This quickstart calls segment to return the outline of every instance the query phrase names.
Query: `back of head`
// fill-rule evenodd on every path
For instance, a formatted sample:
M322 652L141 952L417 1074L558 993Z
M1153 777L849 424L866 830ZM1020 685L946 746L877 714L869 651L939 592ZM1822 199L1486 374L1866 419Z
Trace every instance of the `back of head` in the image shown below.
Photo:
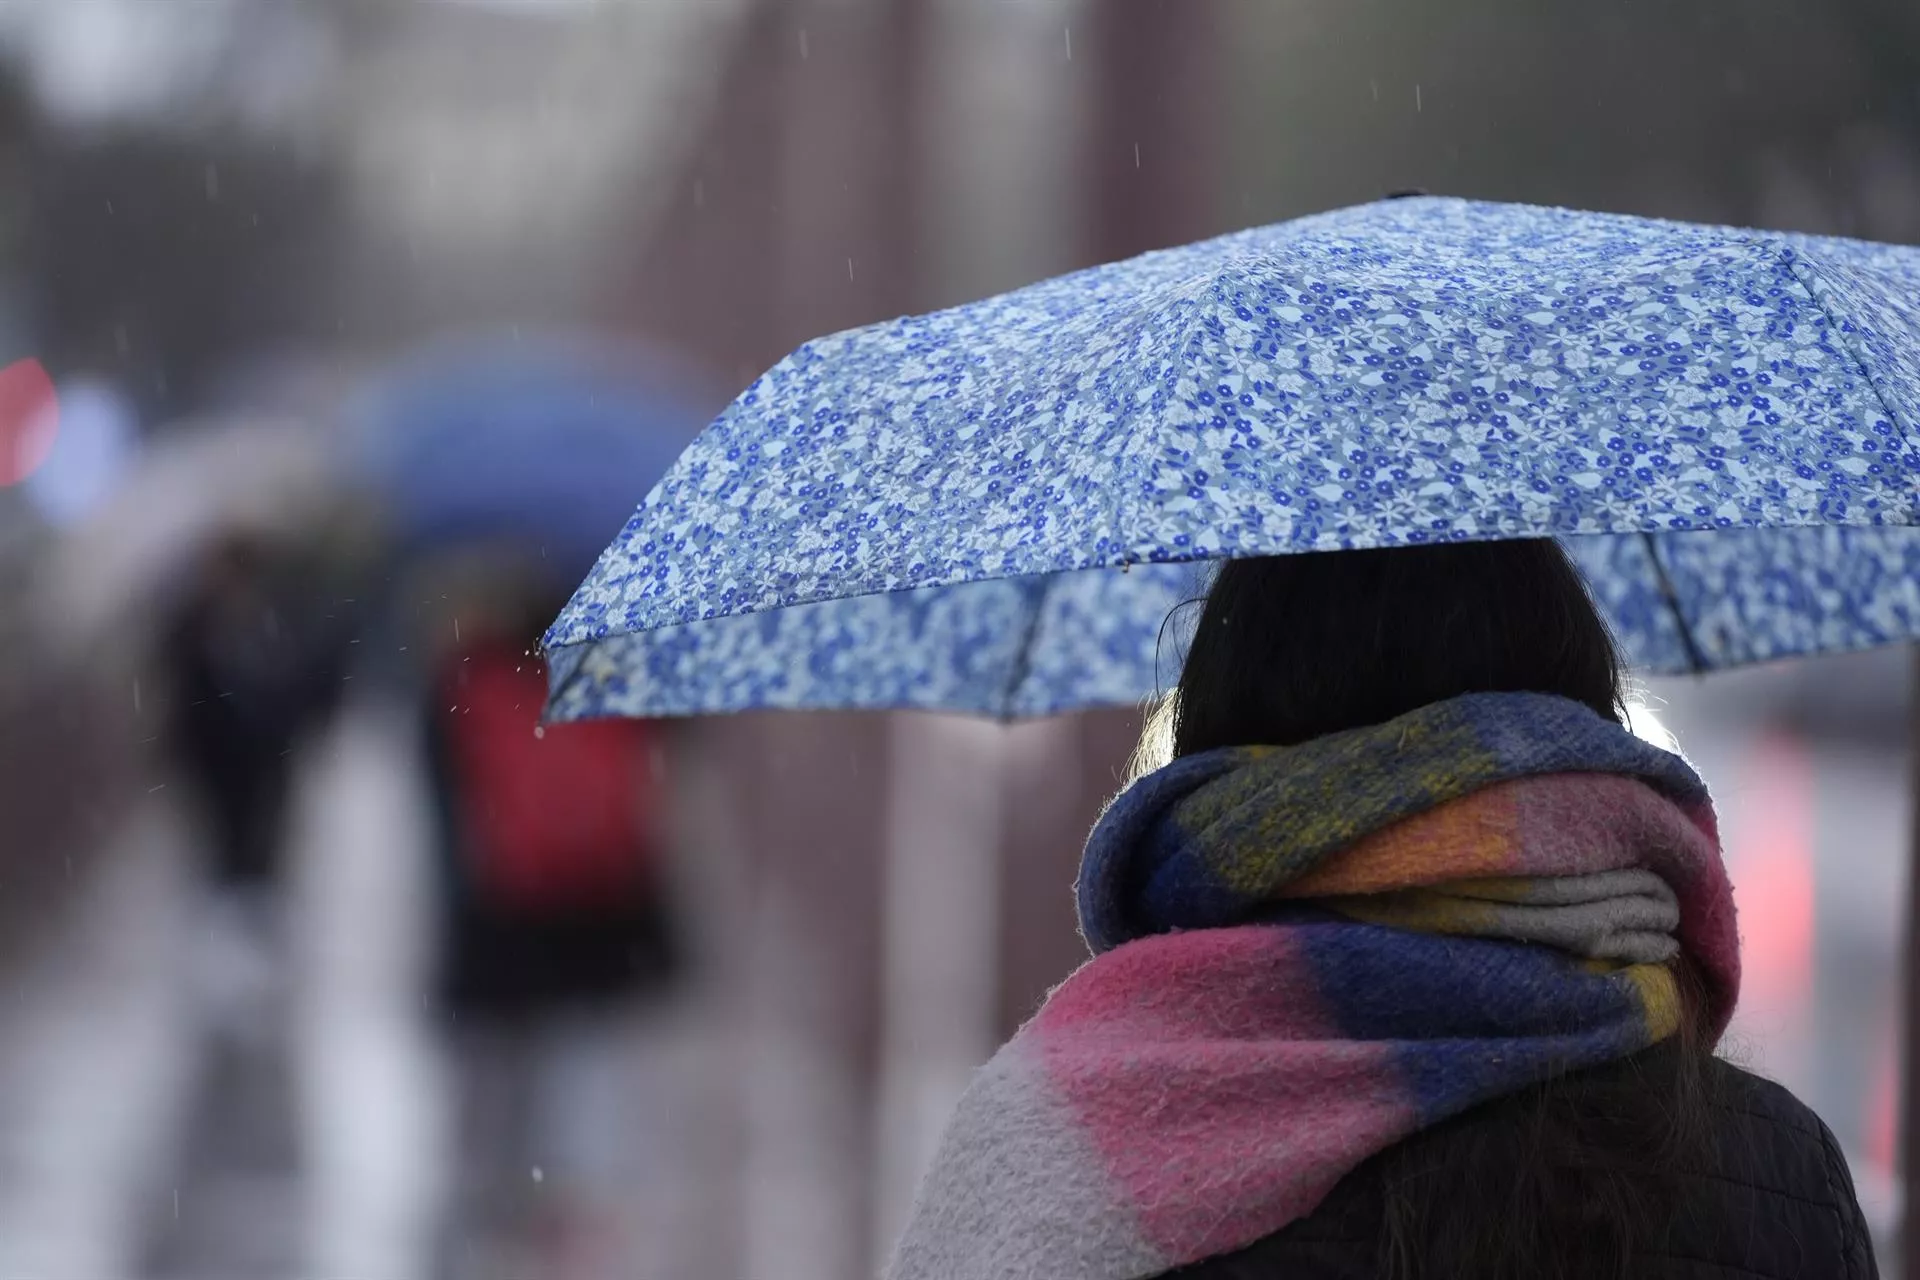
M1559 694L1623 723L1621 662L1578 573L1554 541L1531 539L1249 559L1224 564L1204 604L1175 695L1163 708L1158 761L1236 745L1292 745L1344 730L1381 723L1428 704L1469 693L1515 691ZM1705 1135L1704 1049L1686 1033L1623 1070L1556 1081L1482 1108L1403 1142L1354 1174L1377 1180L1381 1207L1377 1273L1398 1277L1624 1277L1635 1250L1662 1227L1661 1170L1675 1167ZM1181 1268L1186 1280L1259 1280L1291 1273L1297 1259L1282 1233L1238 1253Z
M1621 720L1621 668L1611 637L1564 552L1551 540L1472 542L1227 561L1205 600L1173 705L1173 755L1182 756L1232 744L1291 745L1341 730L1384 722L1421 706L1472 692L1522 691L1552 693L1585 703L1604 716Z

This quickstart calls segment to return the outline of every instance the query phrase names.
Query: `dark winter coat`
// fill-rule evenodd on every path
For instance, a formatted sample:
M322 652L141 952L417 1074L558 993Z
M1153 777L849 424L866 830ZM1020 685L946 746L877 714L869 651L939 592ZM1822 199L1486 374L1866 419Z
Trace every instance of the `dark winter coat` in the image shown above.
M1679 1206L1663 1245L1642 1255L1632 1274L1654 1280L1865 1280L1877 1276L1871 1244L1848 1170L1834 1137L1819 1118L1785 1089L1721 1062L1712 1065L1713 1156L1701 1167L1680 1169ZM1171 1273L1173 1280L1373 1280L1384 1205L1374 1161L1350 1174L1313 1215L1245 1250ZM1490 1111L1487 1123L1500 1123L1499 1113Z

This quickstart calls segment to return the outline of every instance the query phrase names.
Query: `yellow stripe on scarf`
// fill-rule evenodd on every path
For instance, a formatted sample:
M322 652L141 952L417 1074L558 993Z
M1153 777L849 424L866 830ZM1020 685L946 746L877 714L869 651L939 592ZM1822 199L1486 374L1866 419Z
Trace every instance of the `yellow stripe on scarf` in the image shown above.
M1495 877L1512 869L1518 854L1521 818L1514 782L1501 783L1414 816L1357 841L1281 890L1286 898L1323 898L1376 893L1467 879Z
M1670 965L1629 965L1620 972L1637 988L1647 1026L1650 1043L1661 1041L1677 1033L1681 1024L1681 1006L1678 984Z
M1583 967L1593 974L1618 976L1636 989L1648 1030L1648 1044L1657 1043L1677 1033L1681 1025L1681 1005L1678 983L1670 964L1625 964L1615 961L1592 959L1583 962Z
M1371 894L1342 896L1318 900L1318 904L1341 915L1360 922L1420 933L1477 936L1491 932L1496 920L1497 904L1482 898L1430 888L1417 888Z
M1630 964L1601 960L1587 960L1583 966L1595 974L1615 974L1631 984L1636 990L1647 1026L1649 1043L1658 1043L1677 1033L1681 1025L1681 1005L1678 983L1670 964Z
M1233 840L1217 844L1209 857L1214 875L1232 892L1249 897L1269 897L1275 889L1277 856L1281 851L1366 843L1363 834L1384 811L1417 813L1474 792L1499 775L1501 755L1480 741L1478 725L1468 720L1415 715L1397 721L1333 735L1305 747L1238 747L1248 764L1237 781L1203 789L1182 806L1182 825L1191 833L1227 812L1260 812L1260 820Z

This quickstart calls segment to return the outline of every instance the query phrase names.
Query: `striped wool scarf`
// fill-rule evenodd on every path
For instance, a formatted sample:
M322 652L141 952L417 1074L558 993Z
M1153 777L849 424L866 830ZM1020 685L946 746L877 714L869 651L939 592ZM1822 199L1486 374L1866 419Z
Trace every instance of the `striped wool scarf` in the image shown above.
M1428 706L1388 723L1285 748L1233 748L1180 759L1122 793L1093 831L1078 885L1082 928L1096 956L1050 995L1039 1013L978 1074L951 1119L889 1273L896 1280L1137 1280L1244 1246L1311 1213L1340 1178L1376 1152L1441 1119L1569 1070L1619 1060L1675 1033L1682 1015L1670 959L1685 952L1704 979L1713 1034L1725 1029L1738 989L1734 910L1706 789L1688 765L1575 702L1536 694L1477 694Z

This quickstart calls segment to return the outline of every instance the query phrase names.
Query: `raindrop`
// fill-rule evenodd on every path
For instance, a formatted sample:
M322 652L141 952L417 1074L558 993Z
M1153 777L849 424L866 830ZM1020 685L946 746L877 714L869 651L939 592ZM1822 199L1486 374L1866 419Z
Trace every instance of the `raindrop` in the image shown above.
M810 56L809 34L806 28L801 27L798 33L799 54L802 60L808 60Z
M854 280L854 260L850 256L847 260L847 271L850 282Z
M1133 153L1135 164L1137 170L1141 168L1141 153L1140 144L1136 141L1133 145Z
M461 633L459 620L456 616L453 620L455 635L457 643L461 640Z
M1071 62L1073 55L1071 36L1071 31L1070 26L1062 29L1064 34L1066 57Z
M219 200L220 186L219 172L216 165L208 164L204 171L204 184L207 199L211 202Z
M704 207L706 194L704 180L696 179L693 191L693 202L696 209Z
M1423 111L1422 87L1417 83L1415 87L1416 105L1416 112Z
M539 1166L533 1166L531 1170L531 1176L533 1181L537 1183L543 1182L544 1178L544 1174L543 1169Z
M536 739L543 739L545 735L545 727L541 725L536 725L533 732Z
M1377 103L1380 99L1380 87L1377 79L1370 79L1369 83L1373 101Z

